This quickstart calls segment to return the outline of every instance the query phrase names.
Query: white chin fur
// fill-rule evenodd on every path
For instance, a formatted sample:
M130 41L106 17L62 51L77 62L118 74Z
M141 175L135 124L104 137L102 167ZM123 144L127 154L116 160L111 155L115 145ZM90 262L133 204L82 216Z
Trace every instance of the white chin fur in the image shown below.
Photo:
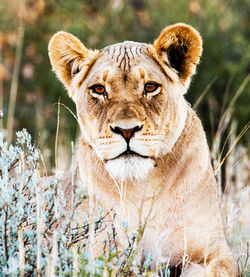
M154 167L154 163L152 159L148 158L134 157L121 157L114 160L110 160L106 162L106 168L109 172L112 177L119 180L123 181L127 179L136 180L142 180L146 178L150 170Z

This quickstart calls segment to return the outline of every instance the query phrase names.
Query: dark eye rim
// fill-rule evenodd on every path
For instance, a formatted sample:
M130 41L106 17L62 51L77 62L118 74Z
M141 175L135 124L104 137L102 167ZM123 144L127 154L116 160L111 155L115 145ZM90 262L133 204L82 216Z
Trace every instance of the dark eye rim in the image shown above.
M153 81L149 82L148 82L144 84L144 93L146 94L150 93L148 94L155 92L161 85L155 82L151 82ZM151 91L147 91L146 87L148 85L152 85L156 87Z
M89 87L89 89L93 91L92 92L98 95L106 95L106 89L103 85L99 84L96 84ZM98 87L104 88L104 91L101 93L95 91L95 89Z

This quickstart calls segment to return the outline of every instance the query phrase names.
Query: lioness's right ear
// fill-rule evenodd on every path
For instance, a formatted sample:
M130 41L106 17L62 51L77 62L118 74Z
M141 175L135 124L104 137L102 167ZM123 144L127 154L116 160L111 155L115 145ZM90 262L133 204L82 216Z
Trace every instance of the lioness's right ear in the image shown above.
M71 95L73 93L71 84L73 78L79 71L83 70L87 70L93 62L99 51L97 50L93 51L88 49L82 44L80 40L71 34L66 32L61 31L55 34L51 39L48 47L50 60L52 65L52 67L58 77L66 87Z
M197 30L186 24L180 23L171 25L162 30L161 34L154 43L155 49L158 55L159 60L166 64L168 64L178 73L179 77L186 87L188 87L190 82L191 76L195 73L196 67L200 60L200 57L202 53L202 40Z

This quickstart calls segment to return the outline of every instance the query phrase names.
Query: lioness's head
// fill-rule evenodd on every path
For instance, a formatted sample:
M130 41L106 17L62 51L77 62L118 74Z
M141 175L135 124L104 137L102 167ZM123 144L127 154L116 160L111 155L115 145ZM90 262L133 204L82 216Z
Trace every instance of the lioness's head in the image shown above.
M76 105L82 136L93 148L97 155L105 164L107 169L113 177L123 179L130 178L141 179L145 178L154 166L156 159L170 152L175 143L178 139L184 127L187 113L185 100L183 96L186 92L193 74L199 61L202 50L202 43L199 33L190 26L183 24L177 24L165 28L153 45L128 41L108 46L100 50L89 50L74 36L65 32L59 32L53 36L49 44L49 54L53 69L65 86Z

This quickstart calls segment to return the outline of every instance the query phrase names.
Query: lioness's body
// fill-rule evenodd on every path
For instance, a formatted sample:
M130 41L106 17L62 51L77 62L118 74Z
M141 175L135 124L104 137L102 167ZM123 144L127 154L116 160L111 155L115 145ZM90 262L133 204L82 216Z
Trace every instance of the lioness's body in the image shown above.
M61 32L54 36L49 47L53 68L66 86L77 107L78 118L81 131L77 156L77 167L79 171L79 178L84 182L91 177L95 205L103 207L107 212L118 206L118 221L126 220L130 230L136 230L146 221L146 225L141 242L142 259L151 254L153 261L152 266L165 263L173 266L185 264L183 276L236 276L235 262L226 243L217 193L217 187L210 161L209 152L204 132L199 119L183 97L188 87L201 53L201 40L198 33L188 25L181 24L168 27L162 33L153 46L146 44L127 42L110 46L100 51L87 50L73 35ZM102 236L100 236L94 248L97 256L101 250ZM88 210L88 200L77 209ZM119 238L121 242L124 235L121 231ZM68 192L72 184L68 183Z

